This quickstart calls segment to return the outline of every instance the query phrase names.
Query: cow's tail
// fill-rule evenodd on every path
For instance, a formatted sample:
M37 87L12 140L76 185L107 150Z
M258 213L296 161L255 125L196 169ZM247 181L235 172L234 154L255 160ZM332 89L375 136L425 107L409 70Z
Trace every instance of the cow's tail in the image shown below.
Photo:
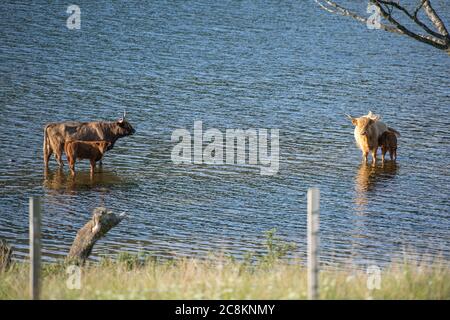
M390 127L388 127L388 130L392 132L398 137L400 137L400 133L396 130Z

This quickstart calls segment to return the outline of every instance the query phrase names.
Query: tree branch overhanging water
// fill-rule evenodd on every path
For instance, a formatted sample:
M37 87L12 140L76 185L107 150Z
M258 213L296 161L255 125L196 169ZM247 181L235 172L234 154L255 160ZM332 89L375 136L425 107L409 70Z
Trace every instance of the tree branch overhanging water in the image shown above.
M450 55L450 36L447 28L444 22L432 6L430 0L418 0L418 3L413 12L410 12L405 6L401 5L399 0L395 1L379 0L369 0L369 4L374 5L379 11L380 16L384 19L383 23L379 23L378 28L390 32L405 35L416 40L427 44L444 51ZM320 7L328 12L350 17L362 23L370 23L369 19L341 5L337 1L325 0L314 0ZM403 22L393 16L394 13L401 13L408 18L408 20L421 29L423 33L416 32L407 27ZM418 14L423 11L428 20L436 30L432 30L427 24L420 20Z

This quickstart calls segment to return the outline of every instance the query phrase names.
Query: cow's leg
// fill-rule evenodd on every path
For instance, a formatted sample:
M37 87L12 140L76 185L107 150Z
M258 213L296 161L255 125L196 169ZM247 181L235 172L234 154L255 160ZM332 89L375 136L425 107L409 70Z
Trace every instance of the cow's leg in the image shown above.
M62 145L58 148L60 149L55 150L55 156L58 163L60 167L63 167L64 165L62 161L62 154L64 150L64 145Z
M53 150L49 143L47 142L45 142L43 146L43 150L44 162L45 168L48 169L48 165L51 154L52 156Z
M52 149L50 148L44 147L44 164L46 169L48 169L48 165L50 157L52 154Z
M368 152L367 151L363 151L363 162L367 163L368 161Z
M75 175L75 159L73 158L68 157L69 167L72 175Z
M385 155L387 151L386 148L382 147L382 152L381 157L383 165L385 161Z
M91 159L90 162L90 172L92 178L94 174L95 164L96 163L94 159Z
M375 166L376 165L377 155L377 148L376 148L374 149L373 149L371 153L372 153L372 166Z
M62 161L61 154L57 153L55 153L56 160L59 166L59 167L63 167L64 165Z

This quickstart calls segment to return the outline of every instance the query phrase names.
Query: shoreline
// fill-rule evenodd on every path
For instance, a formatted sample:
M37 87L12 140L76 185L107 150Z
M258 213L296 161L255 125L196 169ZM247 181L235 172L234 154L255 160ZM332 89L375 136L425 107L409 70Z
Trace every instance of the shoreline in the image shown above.
M116 260L106 258L95 264L90 262L82 267L60 263L44 264L42 271L42 299L224 299L307 299L307 269L297 264L289 264L276 258L270 259L264 258L256 262L237 261L227 258L218 257L210 260L203 260L188 258L170 261L159 261L150 257L141 257L137 255L123 254ZM379 273L368 270L339 270L325 267L320 271L319 282L319 299L450 299L450 268L445 264L438 263L426 264L405 262L392 264L388 267L381 269ZM14 262L7 271L0 273L0 299L29 299L29 264L22 262Z

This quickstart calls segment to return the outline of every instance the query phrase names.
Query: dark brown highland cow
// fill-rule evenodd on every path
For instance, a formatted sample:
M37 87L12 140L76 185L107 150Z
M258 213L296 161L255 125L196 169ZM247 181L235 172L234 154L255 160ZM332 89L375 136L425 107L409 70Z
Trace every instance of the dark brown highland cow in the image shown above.
M60 166L64 166L61 157L64 150L65 141L75 140L82 141L98 141L103 140L111 143L107 150L112 149L117 139L134 134L135 130L125 118L125 112L124 117L118 121L108 122L104 121L94 122L71 122L51 123L46 125L44 129L44 137L43 150L45 167L48 168L48 163L50 156L54 153L57 161Z

